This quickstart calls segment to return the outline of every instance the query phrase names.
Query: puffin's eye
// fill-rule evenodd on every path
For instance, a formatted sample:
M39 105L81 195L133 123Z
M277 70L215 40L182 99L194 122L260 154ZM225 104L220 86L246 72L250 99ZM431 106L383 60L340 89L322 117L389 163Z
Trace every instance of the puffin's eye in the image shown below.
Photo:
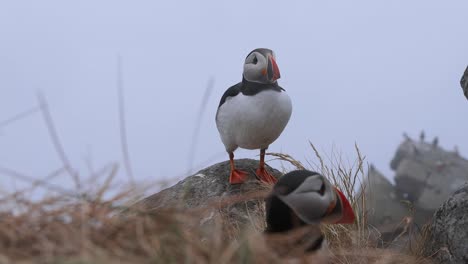
M319 191L319 193L323 196L325 192L325 185L323 182L322 185Z
M256 56L255 57L255 54L252 62L253 64L257 64L258 60Z

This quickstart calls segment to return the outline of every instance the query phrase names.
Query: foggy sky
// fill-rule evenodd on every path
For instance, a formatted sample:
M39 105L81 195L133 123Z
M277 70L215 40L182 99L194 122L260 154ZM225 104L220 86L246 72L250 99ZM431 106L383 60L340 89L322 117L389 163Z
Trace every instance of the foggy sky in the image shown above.
M344 159L355 160L354 143L359 146L367 161L389 176L393 175L389 163L405 131L415 139L423 129L429 141L437 135L443 148L451 149L457 144L462 155L468 156L468 104L461 91L459 80L468 63L468 1L462 1L302 1L73 1L0 1L0 122L37 105L36 93L41 90L47 98L59 136L72 163L84 177L110 162L122 160L119 134L117 84L117 55L122 56L129 150L135 176L140 180L158 180L182 177L188 169L189 152L201 102L210 78L214 78L214 85L201 120L193 170L228 158L217 132L214 117L221 96L228 87L240 81L244 57L254 48L265 47L275 51L282 76L278 83L289 93L293 103L293 113L289 124L279 139L270 146L270 151L287 153L303 161L314 158L308 140L325 153L341 152ZM40 179L62 166L49 137L41 115L36 113L0 129L0 167L11 168ZM256 158L258 151L236 151L236 158ZM65 185L70 184L70 178L65 175L54 182ZM2 175L2 188L16 181ZM119 179L126 179L122 170ZM279 169L280 164L270 163Z

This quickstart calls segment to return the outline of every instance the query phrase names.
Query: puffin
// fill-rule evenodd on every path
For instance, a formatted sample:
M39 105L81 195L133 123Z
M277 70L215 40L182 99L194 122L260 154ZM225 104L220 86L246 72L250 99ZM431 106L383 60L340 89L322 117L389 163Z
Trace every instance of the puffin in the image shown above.
M230 184L241 184L247 179L248 173L235 168L234 159L234 151L238 148L253 150L260 149L260 161L255 173L260 181L273 184L278 181L265 168L264 158L266 150L280 135L289 121L292 111L292 104L290 98L284 89L278 85L277 80L281 77L275 54L272 50L264 48L253 49L246 57L243 66L242 81L228 88L222 96L216 114L216 124L222 141L229 156L230 162L230 175L229 180Z
M295 230L303 228L309 228L313 233L305 233L304 236L291 244L292 247L298 247L298 243L302 245L305 252L314 252L321 248L324 238L320 230L320 224L352 224L355 220L355 215L350 203L343 193L336 187L331 184L326 177L316 172L305 170L296 170L283 175L275 185L266 200L266 222L267 226L264 232L267 235L289 234ZM285 248L284 244L280 247Z

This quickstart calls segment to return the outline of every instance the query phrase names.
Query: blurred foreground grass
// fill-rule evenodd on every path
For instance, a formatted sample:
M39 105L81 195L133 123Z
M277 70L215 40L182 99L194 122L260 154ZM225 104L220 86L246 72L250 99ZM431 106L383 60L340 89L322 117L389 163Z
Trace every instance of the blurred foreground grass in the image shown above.
M331 156L325 161L314 147L311 143L319 164L309 164L308 168L323 173L347 195L356 211L357 221L352 225L328 225L322 227L330 246L319 254L307 255L279 256L278 252L268 247L262 232L265 226L264 211L250 213L250 223L242 229L229 221L228 216L219 216L210 230L202 229L199 224L200 220L199 210L178 210L169 208L155 212L132 206L139 195L132 189L117 192L110 187L114 172L110 172L100 185L80 186L80 193L87 195L68 195L58 192L46 194L42 199L28 199L28 191L3 194L0 198L0 263L184 263L284 263L293 259L305 263L430 263L419 255L419 251L401 253L387 249L377 248L378 242L374 235L376 231L367 224L364 192L357 191L366 187L364 180L364 159L356 146L357 158L352 164L347 164L338 156ZM285 154L269 153L272 157L287 162L295 168L306 168L300 162ZM246 197L241 201L237 199L231 203L245 202L251 198ZM47 182L34 183L40 187Z

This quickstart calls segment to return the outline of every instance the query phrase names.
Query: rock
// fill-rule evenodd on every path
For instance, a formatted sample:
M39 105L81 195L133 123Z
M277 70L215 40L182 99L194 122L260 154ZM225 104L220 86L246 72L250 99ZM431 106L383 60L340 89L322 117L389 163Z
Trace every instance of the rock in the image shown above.
M264 204L263 199L267 194L272 186L268 185L257 180L255 175L255 171L258 166L259 161L248 159L235 160L236 168L240 169L249 173L249 178L244 184L234 185L229 184L230 165L228 160L211 166L198 172L193 175L186 178L173 186L163 190L140 201L137 205L151 211L156 211L169 208L182 209L204 209L199 216L200 225L209 227L215 219L221 217L223 221L227 221L240 225L247 223L260 214L261 221L264 221ZM282 173L266 165L267 170L275 177L279 177Z
M370 235L369 239L378 246L388 248L402 252L405 251L410 243L414 242L413 238L416 228L415 219L421 220L419 209L412 208L397 195L395 187L387 178L371 164L367 176L366 187L364 194L368 224L378 229L376 230L370 229ZM423 218L426 220L430 218L430 215Z
M446 264L464 264L468 263L468 182L458 190L437 210L429 227L429 236L427 240L425 254L436 259L437 263Z
M367 175L366 188L364 192L365 201L367 209L368 223L380 229L380 227L392 225L399 222L410 213L407 206L406 206L399 200L394 187L390 181L380 172L375 167L371 165Z
M438 138L428 141L423 131L417 141L404 134L404 141L400 144L390 165L395 172L395 186L377 170L372 165L368 173L367 186L364 193L367 213L369 224L377 228L379 232L379 238L384 245L392 247L404 248L407 241L411 241L413 230L418 230L425 224L431 221L433 214L446 199L462 185L468 181L468 161L459 155L458 151L448 151L440 147Z
M460 84L464 93L465 97L468 99L468 65L460 81Z
M419 142L407 138L398 148L394 158L391 162L391 168L396 171L395 179L396 185L396 190L401 199L407 200L412 203L414 207L430 213L434 211L461 185L468 180L468 160L464 159L456 152L447 151L440 147L436 139L429 143L425 142L423 137Z

